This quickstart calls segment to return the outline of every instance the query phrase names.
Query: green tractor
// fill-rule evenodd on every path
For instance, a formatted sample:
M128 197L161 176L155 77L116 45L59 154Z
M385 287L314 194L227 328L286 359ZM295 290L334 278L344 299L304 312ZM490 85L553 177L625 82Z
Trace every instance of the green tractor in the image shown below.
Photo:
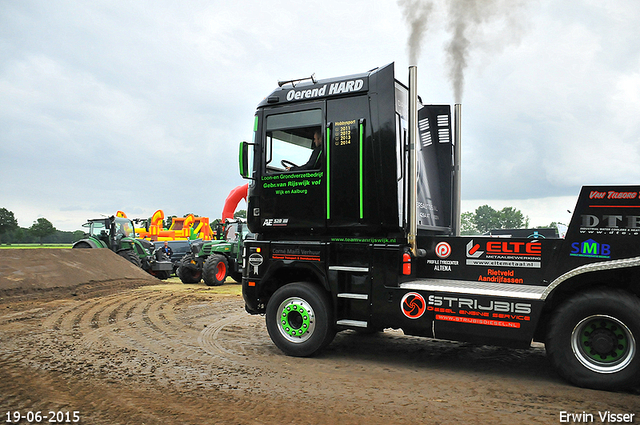
M244 240L255 238L254 234L249 231L246 223L239 220L225 222L223 240L201 241L195 241L191 243L191 251L182 258L178 271L178 275L183 283L198 283L202 278L207 286L218 286L223 284L229 275L239 284L242 279L242 253Z
M82 226L89 229L86 237L74 243L72 248L108 248L137 266L160 279L167 279L170 275L173 267L170 259L164 258L165 254L155 249L150 241L135 239L134 226L130 219L116 216L105 218L89 220Z

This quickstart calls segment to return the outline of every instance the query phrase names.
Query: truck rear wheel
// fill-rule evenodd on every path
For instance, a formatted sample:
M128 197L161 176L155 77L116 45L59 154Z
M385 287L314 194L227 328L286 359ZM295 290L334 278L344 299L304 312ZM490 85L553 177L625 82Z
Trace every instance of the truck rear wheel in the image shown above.
M184 284L188 284L199 283L202 278L202 271L197 267L197 263L193 254L187 254L181 259L178 271L178 275Z
M207 286L219 286L225 283L228 272L228 261L224 255L214 254L207 258L203 266L203 277L204 281Z
M309 283L300 282L288 284L278 289L269 300L266 311L266 323L269 334L275 345L287 355L301 357L313 355L331 342L335 335L335 329L332 323L331 304L326 293L316 286Z
M553 365L562 377L578 386L604 390L620 390L636 385L640 379L640 357L638 353L638 345L640 341L640 299L633 294L617 289L602 288L583 293L571 299L559 307L550 321L546 344L547 353Z

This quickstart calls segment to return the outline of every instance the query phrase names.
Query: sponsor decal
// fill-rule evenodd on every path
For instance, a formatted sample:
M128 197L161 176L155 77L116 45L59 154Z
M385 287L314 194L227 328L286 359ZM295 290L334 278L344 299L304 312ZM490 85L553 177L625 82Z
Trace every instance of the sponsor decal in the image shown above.
M480 325L501 327L512 328L520 328L521 324L518 322L498 321L498 320L485 319L470 317L449 316L436 314L436 320L472 324L476 324Z
M401 307L403 314L407 317L411 319L418 319L423 315L426 310L426 303L424 297L418 293L413 292L409 292L402 297L401 303Z
M264 260L261 254L255 253L254 253L250 255L248 260L249 264L253 269L252 270L254 274L258 274L258 272L259 266L263 264Z
M466 247L467 257L470 258L478 258L485 252L479 250L480 248L480 244L474 244L473 238L472 240L470 240Z
M456 266L460 265L458 260L435 259L427 259L427 265L432 265L434 270L434 271L445 272L452 272L452 266Z
M435 248L435 253L439 259L427 259L427 265L432 266L434 271L441 272L452 272L452 266L458 266L459 263L458 260L450 260L446 259L452 254L452 249L449 243L443 241L438 243Z
M263 220L263 226L268 227L283 227L288 225L288 218L269 218Z
M271 259L282 260L287 260L310 261L321 261L321 250L316 250L300 248L277 248L273 247Z
M514 256L528 256L541 257L541 245L539 241L525 242L516 242L508 241L510 242L498 241L490 241L486 243L487 255L494 254L502 255L506 254Z
M531 313L532 307L530 303L493 300L484 301L473 298L455 297L435 295L429 295L428 300L428 306L434 307L429 309L430 311L452 313L463 311L469 313L467 310L472 310L489 313L491 312L504 313L512 313L516 315L526 315ZM437 310L444 308L445 311Z
M399 241L395 238L388 238L384 237L376 238L369 238L347 237L332 237L330 242L336 242L359 243L396 243Z
M436 320L460 323L512 328L520 328L522 323L531 321L530 313L533 307L528 303L493 300L480 300L473 298L465 298L434 295L429 295L428 300L427 311L431 311L435 313Z
M452 251L452 249L449 243L443 241L443 242L438 243L435 248L435 252L438 257L442 259L445 259L449 257Z
M610 245L606 244L601 244L592 239L589 239L583 242L575 242L571 244L572 249L569 256L593 258L602 258L606 259L611 258L611 249Z
M273 189L273 193L277 195L307 195L312 188L316 187L320 187L322 182L323 172L319 171L320 172L311 172L291 174L284 173L282 174L267 175L261 177L262 185L263 189Z
M526 242L522 241L510 241L496 240L484 241L480 243L474 243L474 240L470 240L466 247L466 264L470 265L490 267L527 268L541 268L542 246L539 240L534 240Z
M523 284L525 279L515 277L515 270L497 270L489 268L485 276L481 275L478 277L478 281L487 282L499 283L516 284Z
M580 233L585 234L598 234L621 235L636 235L640 234L640 215L604 214L600 215L584 214L581 217ZM615 206L593 205L589 208L600 207L613 207ZM640 208L640 206L619 206L617 207L636 208Z
M589 199L634 199L638 198L638 192L633 191L627 192L622 192L612 190L603 192L597 191L591 191L589 195Z

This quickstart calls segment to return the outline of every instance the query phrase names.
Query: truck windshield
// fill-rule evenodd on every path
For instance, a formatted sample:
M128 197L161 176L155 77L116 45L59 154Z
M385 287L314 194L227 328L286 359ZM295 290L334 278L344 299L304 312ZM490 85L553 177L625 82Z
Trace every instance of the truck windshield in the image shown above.
M308 162L313 152L314 146L314 133L321 129L322 119L322 110L317 108L312 110L273 115L268 116L266 122L266 154L265 163L267 172L271 173L287 171L287 167L302 166ZM316 168L315 164L308 169Z

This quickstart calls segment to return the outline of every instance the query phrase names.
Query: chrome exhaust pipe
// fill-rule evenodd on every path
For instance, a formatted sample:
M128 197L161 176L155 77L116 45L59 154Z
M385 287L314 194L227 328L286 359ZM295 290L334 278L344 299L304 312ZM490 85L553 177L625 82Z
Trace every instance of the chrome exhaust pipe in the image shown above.
M454 146L453 183L452 204L453 236L460 236L461 228L461 104L454 104Z
M413 255L418 257L417 242L416 238L417 236L417 151L418 129L418 105L417 82L417 66L414 65L409 67L409 142L409 190L408 197L409 213L408 222L409 226L407 238Z

